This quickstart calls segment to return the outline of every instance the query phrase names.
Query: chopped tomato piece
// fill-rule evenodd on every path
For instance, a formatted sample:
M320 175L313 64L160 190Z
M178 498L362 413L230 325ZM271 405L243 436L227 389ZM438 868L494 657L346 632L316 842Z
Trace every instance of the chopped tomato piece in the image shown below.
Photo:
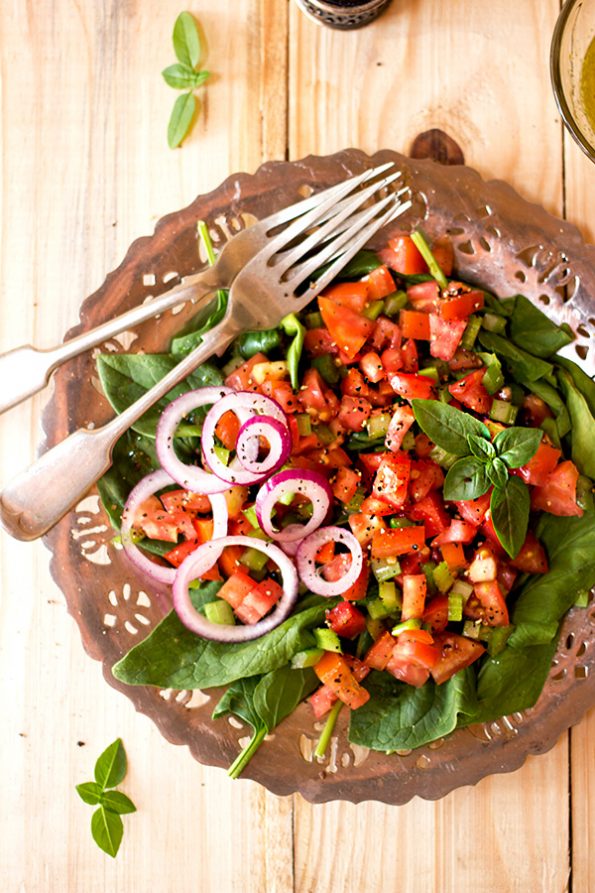
M482 291L468 291L451 298L447 298L440 303L439 308L440 315L446 320L465 320L477 310L481 309L484 305L484 296Z
M533 532L528 531L525 541L518 554L510 563L515 568L525 573L536 574L547 573L549 569L547 556L544 548Z
M374 322L346 307L342 307L328 298L318 297L318 303L323 320L331 335L348 362L354 359L374 329Z
M315 556L316 562L320 564L328 564L335 556L335 544L332 540L326 543L321 547L320 547Z
M193 539L195 535L192 515L182 509L174 508L170 510L166 509L159 498L155 496L151 496L138 506L134 520L134 527L140 529L148 538L162 540L168 542L177 543L178 538L181 534L186 539Z
M438 649L439 655L438 661L430 671L435 682L441 684L451 678L454 674L470 665L485 652L484 646L475 641L455 633L442 632L435 637L435 644Z
M359 363L360 368L365 377L373 383L377 383L385 378L385 370L380 356L374 351L369 351L362 356Z
M431 313L429 316L429 323L431 343L430 344L430 352L432 356L447 361L451 360L455 354L468 322L463 319L455 319L449 320L436 313Z
M423 614L427 592L427 580L425 574L414 575L404 574L402 580L402 620L407 620L415 618L421 618Z
M401 347L402 337L401 331L398 325L387 317L381 315L376 321L373 334L370 340L374 349L379 352L388 349L397 349Z
M235 613L241 621L247 624L252 624L256 623L264 617L280 599L283 593L282 587L272 579L266 579L255 585L251 591L244 598L239 606L235 609Z
M450 543L471 543L476 534L476 526L468 522L455 519L451 523L448 529L442 533L433 541L433 545L439 546Z
M368 296L370 301L378 300L383 298L395 291L395 283L391 274L386 265L384 265L372 270L364 280L368 288Z
M211 512L211 505L208 496L192 492L182 489L176 489L162 494L160 498L161 502L167 511L172 511L177 509L189 512L196 512L203 514Z
M336 477L332 485L333 494L338 500L346 504L352 500L360 483L360 475L354 470L344 467L340 467Z
M349 601L346 600L341 602L328 612L326 616L328 625L337 635L350 639L355 637L366 630L366 620L362 612Z
M425 667L417 665L413 662L409 656L404 657L397 654L393 654L385 669L398 680L414 687L422 687L428 680L431 672Z
M504 595L497 580L487 581L474 584L474 593L468 600L464 609L465 616L480 620L485 624L491 626L508 626L510 621L507 607Z
M286 414L291 414L296 412L299 408L298 400L289 381L278 381L273 380L266 381L261 385L260 389L263 394L272 398L278 403Z
M428 495L414 505L407 513L409 518L424 522L427 536L433 537L443 532L449 525L450 519L445 509L441 493L437 490L432 490Z
M372 559L383 559L400 556L409 552L420 550L424 547L426 534L424 524L420 526L380 530L374 532L372 540Z
M307 330L304 337L304 347L307 353L313 356L322 356L328 354L334 354L338 353L338 348L330 333L326 327Z
M448 364L450 369L453 371L460 371L468 369L473 369L482 368L484 364L481 358L475 353L464 348L459 348Z
M225 385L236 390L257 390L258 386L252 376L251 371L254 366L263 362L268 362L268 359L264 353L257 353L251 358L228 375L225 380Z
M467 566L467 561L465 555L463 546L461 542L448 542L441 546L441 551L443 559L447 564L450 571L455 572L464 568Z
M425 683L429 677L429 673L436 664L439 658L439 652L435 644L420 641L414 633L418 631L413 631L413 634L406 632L400 634L397 639L393 654L386 667L387 671L402 681L414 686L419 687Z
M404 338L412 338L418 340L430 340L430 314L414 310L401 310L399 317L399 324Z
M489 492L475 499L464 501L456 501L454 502L460 515L471 524L477 526L481 525L484 520L490 504L490 494Z
M361 313L370 299L368 282L364 281L357 282L344 282L338 283L326 289L321 296L332 301L341 306L346 307L357 313Z
M394 514L395 510L391 504L372 495L363 500L360 507L363 512L370 515L374 515L385 516Z
M492 404L492 398L483 385L482 380L486 370L483 368L470 373L456 383L449 385L448 389L451 395L463 405L475 412L484 414L489 412Z
M372 409L371 403L365 397L354 397L346 395L342 397L338 417L340 423L346 430L357 432L362 430L371 413Z
M407 292L408 302L417 310L428 313L436 311L439 304L439 289L437 283L432 280L426 282L418 283L408 287Z
M328 422L337 415L339 408L339 400L335 394L324 382L318 371L314 369L307 369L304 375L302 385L298 395L298 399L303 408L317 421Z
M409 493L410 497L414 502L418 502L427 496L430 491L441 487L444 481L444 474L441 468L436 463L429 459L421 459L417 460L413 460L412 464L409 487Z
M403 367L403 355L400 348L386 348L381 355L381 360L384 372L388 375L392 373L397 372Z
M327 685L322 685L307 699L313 710L315 718L319 720L329 712L338 699L332 690Z
M553 472L562 454L560 450L547 443L542 440L536 452L526 465L513 470L512 473L519 476L528 484L536 486L542 486L545 484L549 474Z
M351 671L344 657L333 652L326 652L315 666L314 670L319 679L344 703L352 709L356 709L368 701L370 696L367 690L360 685Z
M473 583L488 582L496 580L498 568L496 559L492 550L486 544L477 550L469 567L468 574L469 578Z
M427 272L427 266L422 256L409 235L399 235L389 240L388 247L379 252L379 258L396 272L405 275L415 275Z
M349 515L348 523L352 532L362 547L365 547L371 543L375 532L386 529L386 525L382 518L375 515L369 515L363 512L355 513Z
M543 399L533 394L529 394L524 397L522 407L522 413L525 423L531 427L540 427L545 419L554 417L552 412Z
M386 445L389 450L393 452L398 452L401 448L404 437L415 421L415 417L412 408L404 404L396 408L390 421L385 440Z
M405 373L416 373L419 367L418 354L416 343L413 339L408 339L403 345L401 349L402 367Z
M163 555L166 560L175 567L179 567L186 557L194 551L200 545L197 539L190 539L181 543Z
M406 501L410 474L411 460L408 453L401 451L397 453L387 453L380 464L374 480L372 495L388 504L395 509L401 508Z
M426 376L399 372L391 376L390 381L391 386L395 392L409 401L416 398L427 399L432 397L433 393L433 381Z
M533 488L531 501L533 509L540 510L559 516L583 516L583 510L576 502L576 488L579 475L579 471L571 460L567 460L560 463L547 477L543 485Z
M249 492L247 487L239 485L234 485L223 493L226 503L229 518L236 518L241 512L247 500Z
M429 626L432 633L441 632L445 630L448 624L448 596L444 595L433 597L426 605L422 616L422 620L425 625Z
M368 561L364 558L362 569L358 578L343 594L344 599L351 601L357 601L366 597L370 572L370 567Z
M380 671L384 670L391 657L396 641L390 632L385 632L378 638L370 648L365 656L364 661L370 668Z
M415 436L415 454L420 458L428 458L434 446L426 434L422 433Z
M256 583L246 572L241 569L237 569L225 582L217 593L218 597L228 602L234 610L239 607L249 593L255 587Z
M218 560L219 567L225 577L230 577L241 569L239 563L240 559L245 551L243 547L232 545L225 548Z

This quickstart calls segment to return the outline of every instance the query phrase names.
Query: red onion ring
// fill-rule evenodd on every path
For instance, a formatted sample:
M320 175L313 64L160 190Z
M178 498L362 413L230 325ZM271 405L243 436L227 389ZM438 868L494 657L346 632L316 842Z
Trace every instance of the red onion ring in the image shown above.
M206 495L222 492L229 488L229 483L209 473L199 466L186 465L176 455L174 449L174 434L181 420L192 411L203 406L220 402L227 397L236 394L231 388L222 387L205 387L186 393L170 403L161 415L157 428L156 439L156 449L159 460L164 470L183 488Z
M256 516L261 527L267 535L279 542L287 543L303 539L314 532L324 522L333 498L332 491L325 477L319 472L298 468L300 469L287 469L271 476L258 492L255 502ZM281 497L289 493L300 493L312 500L313 514L306 524L292 524L279 531L273 527L272 516L274 507Z
M246 421L240 429L236 446L236 454L241 465L246 471L258 476L259 480L263 477L274 472L288 460L291 450L291 437L288 426L269 416L254 416ZM269 452L263 460L258 459L260 437L265 438L269 444Z
M363 565L363 555L361 546L352 533L338 526L329 526L320 529L309 535L299 546L296 557L297 566L300 578L310 591L325 597L331 597L343 594L350 587L356 582L361 573ZM351 565L342 578L334 582L324 581L317 573L315 567L315 557L320 548L330 541L346 545L351 554Z
M172 590L174 607L182 623L193 632L202 637L213 641L229 643L245 642L258 638L281 624L291 613L298 596L298 577L292 561L276 545L251 537L239 535L224 537L216 541L210 541L200 546L184 560L176 572ZM191 601L189 587L190 583L209 569L225 547L234 545L255 548L263 552L275 561L281 573L283 584L283 595L271 613L254 625L235 626L212 623L205 616L195 609Z
M176 483L166 471L161 469L151 473L143 478L133 489L130 493L122 513L121 534L121 541L127 556L136 567L145 573L154 581L159 583L172 584L175 578L176 569L172 567L165 567L154 562L133 542L132 533L135 516L139 506L158 491ZM222 494L207 494L213 509L213 540L225 537L227 530L228 513L225 499ZM218 559L214 558L212 563Z

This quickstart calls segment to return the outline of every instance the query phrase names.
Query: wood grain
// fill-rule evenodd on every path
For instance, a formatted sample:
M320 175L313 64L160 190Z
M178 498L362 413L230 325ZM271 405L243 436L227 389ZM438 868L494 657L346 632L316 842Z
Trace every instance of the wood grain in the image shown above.
M396 0L378 23L358 32L340 34L314 25L286 0L197 1L191 5L206 34L206 65L215 75L201 95L202 109L193 132L180 151L170 152L164 136L174 95L158 74L173 58L169 33L181 6L171 0L111 3L106 0L41 0L36 4L8 0L0 6L0 271L0 351L27 341L48 347L76 322L81 299L96 288L136 237L151 230L158 217L185 204L235 170L254 170L264 159L324 154L353 144L371 152L385 145L406 152L417 134L436 126L451 135L482 174L509 180L521 193L559 214L562 210L562 139L546 73L549 39L558 8L557 0L495 0L487 6L470 0ZM48 555L41 544L25 545L0 534L0 698L6 709L0 728L0 758L5 769L0 829L2 893L200 891L227 893L375 893L386 890L491 893L569 890L569 871L576 891L595 889L592 854L595 718L591 716L552 750L509 776L493 776L434 803L417 800L399 809L373 803L312 806L298 797L279 799L249 782L231 782L223 772L195 765L186 750L169 745L150 722L105 683L98 666L83 654L77 631L48 573ZM91 810L76 798L73 785L90 777L96 755L119 734L127 746L131 766L124 787L140 810L125 820L124 844L115 862L96 850L88 828ZM40 397L0 417L0 481L5 481L33 457L40 438ZM593 170L573 146L566 146L566 199L569 218L588 228L593 200Z

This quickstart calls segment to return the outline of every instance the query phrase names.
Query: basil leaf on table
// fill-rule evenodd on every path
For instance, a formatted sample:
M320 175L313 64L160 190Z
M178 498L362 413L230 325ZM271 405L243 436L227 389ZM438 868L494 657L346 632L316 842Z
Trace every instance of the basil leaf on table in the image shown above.
M87 782L75 786L75 788L80 797L86 804L95 805L101 803L104 793L103 787L95 782Z
M553 370L552 364L536 357L512 343L502 336L482 329L478 336L479 340L483 347L497 354L504 359L506 364L514 378L520 381L531 382L551 374Z
M493 461L487 463L486 467L486 471L489 481L497 488L504 488L508 479L508 471L506 466L500 457L496 457Z
M517 468L527 464L537 451L544 433L538 428L531 428L511 427L497 434L493 442L494 447L498 455L508 468Z
M510 330L511 340L518 346L538 357L547 358L574 340L572 336L549 319L545 314L523 295L518 295L513 313L510 319Z
M300 387L299 372L299 363L301 358L304 342L306 328L300 323L295 314L291 313L286 316L281 320L280 327L288 336L293 336L292 341L287 351L286 357L291 381L292 388L296 390Z
M173 34L173 44L175 55L181 64L194 69L199 63L202 55L202 51L198 29L193 16L187 12L182 12L178 16L174 25Z
M176 63L166 68L162 71L162 75L167 85L175 89L197 88L203 84L210 76L210 72L206 71L202 71L198 72L180 63Z
M94 772L95 780L103 789L117 786L122 781L126 774L127 764L126 754L123 747L121 739L118 738L100 755L96 763Z
M530 498L528 489L525 483L518 477L509 477L504 487L497 487L493 490L490 502L491 519L496 533L500 542L510 557L515 558L524 543L527 534L530 506Z
M439 401L424 399L413 399L411 403L417 423L430 440L451 454L458 456L467 456L469 452L468 437L472 435L489 439L489 431L484 424L470 415Z
M496 457L496 450L492 442L483 437L479 437L476 435L468 435L467 440L470 453L477 458L481 460L492 459Z
M114 791L110 790L104 792L101 799L101 803L104 808L110 812L116 813L120 815L133 813L137 811L134 804L127 795L119 791Z
M579 469L581 473L595 479L595 420L590 410L586 399L576 386L570 374L566 370L562 369L556 374L565 397L572 425L571 452L572 460Z
M445 499L457 501L475 499L487 492L490 486L490 482L485 461L471 456L467 456L456 461L448 471L444 482L443 493Z
M176 100L173 107L168 125L168 144L170 148L177 148L184 139L189 130L197 108L197 100L194 94L190 91L179 96Z
M123 835L123 825L122 820L119 815L100 806L98 810L93 813L91 821L91 829L93 838L99 847L110 856L115 857L120 847Z

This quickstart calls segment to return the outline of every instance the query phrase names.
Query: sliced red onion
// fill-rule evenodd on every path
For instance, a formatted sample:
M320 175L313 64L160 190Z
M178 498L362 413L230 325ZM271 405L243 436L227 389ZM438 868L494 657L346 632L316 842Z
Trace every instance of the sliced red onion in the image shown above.
M156 582L170 584L174 581L176 569L160 565L151 560L134 542L132 534L134 522L139 506L150 497L161 490L176 483L166 471L160 469L144 477L133 489L130 493L122 514L121 537L123 547L128 557L132 563ZM223 538L227 533L228 514L226 501L222 494L210 494L208 497L213 509L213 539Z
M363 565L363 555L361 545L352 533L338 526L330 526L321 528L308 536L299 546L296 557L297 566L300 578L310 591L325 597L332 597L342 594L357 581L361 573ZM330 541L345 544L351 553L351 563L349 569L338 581L330 582L324 581L316 571L315 557L321 547Z
M269 416L254 416L245 422L240 429L236 446L236 453L242 468L261 479L265 475L271 474L287 461L290 455L292 442L290 433L287 425ZM269 445L269 452L263 460L258 459L261 437L266 439Z
M255 504L256 515L261 527L267 535L276 540L284 543L301 540L317 529L324 521L333 498L332 491L325 477L320 473L312 470L298 469L286 469L275 474L261 487L256 497ZM299 493L310 499L313 509L312 517L304 524L291 524L281 530L276 530L273 525L272 516L275 505L282 497L292 493Z
M162 466L181 487L205 495L222 492L229 488L229 483L209 473L199 466L186 465L176 456L174 448L174 437L176 429L183 418L194 410L205 405L216 404L227 397L236 394L231 388L222 387L206 387L191 391L171 402L161 415L157 428L156 439L156 451Z
M298 596L298 578L293 562L281 549L273 544L247 536L238 535L224 537L218 540L205 543L185 559L176 572L173 587L173 605L180 619L185 626L196 634L213 641L235 643L248 641L258 638L281 624L291 613ZM251 625L235 626L213 623L193 607L189 589L189 584L208 570L226 546L241 546L258 549L263 552L276 563L281 573L283 585L283 594L273 611L256 624Z
M284 427L288 436L283 440L282 453L289 452L291 448L291 443L286 415L277 402L263 395L248 391L233 392L216 403L208 413L203 424L201 444L202 448L203 463L219 478L229 484L250 485L262 481L270 471L262 468L245 468L239 454L228 466L218 458L215 448L215 429L220 419L226 412L231 411L237 416L243 428L249 420L265 418ZM252 449L245 446L248 440L244 439L244 452L250 464L254 465L257 456ZM273 444L265 432L271 447L267 461L273 448ZM274 442L275 433L270 432Z

